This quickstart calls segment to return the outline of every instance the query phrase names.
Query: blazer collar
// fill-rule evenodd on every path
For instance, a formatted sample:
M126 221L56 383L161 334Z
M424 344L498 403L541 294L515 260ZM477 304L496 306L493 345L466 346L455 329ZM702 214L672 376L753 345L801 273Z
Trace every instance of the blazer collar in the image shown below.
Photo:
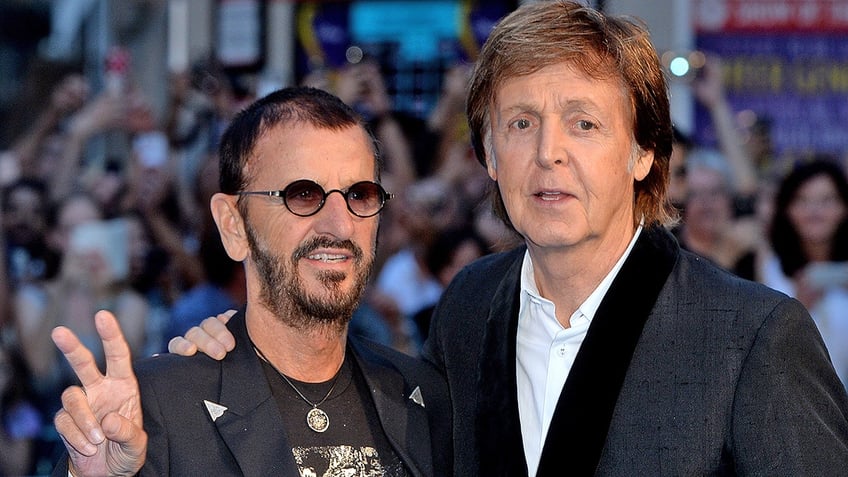
M645 228L601 303L579 352L559 399L546 439L537 476L562 475L561 463L567 461L575 475L593 475L601 454L616 401L631 358L645 322L679 254L679 247L671 235L660 227ZM516 348L521 266L525 248L521 247L511 253L512 263L493 296L484 332L478 385L476 432L480 464L480 475L503 476L527 476L527 469L520 428L516 378Z
M235 337L236 346L221 363L221 394L216 403L227 408L215 421L221 436L245 475L299 475L291 451L291 446L286 439L276 402L264 377L262 366L252 347L247 331L243 312L239 312L226 325ZM354 337L348 337L349 349L362 372L371 394L381 425L392 448L416 477L433 475L431 440L421 437L429 435L429 425L425 409L409 399L412 390L399 371L387 360L360 343Z
M520 427L516 388L516 348L521 266L525 248L521 247L509 253L512 262L493 295L484 331L481 358L479 362L476 426L477 449L480 466L479 475L494 476L527 476L527 469Z
M363 344L356 337L348 336L348 349L353 351L353 355L362 372L371 394L383 430L394 451L401 458L414 477L433 475L433 459L430 441L427 437L429 433L429 423L425 408L413 402L410 397L417 384L407 382L401 372L389 361Z
M675 240L665 229L655 227L645 229L603 299L591 324L560 395L544 445L537 476L559 475L561 462L566 461L575 475L593 475L600 459L618 396L645 323L679 255L679 248Z
M277 405L273 398L261 364L253 349L247 333L243 310L231 318L227 326L235 338L236 346L221 363L221 392L218 404L228 408L215 422L221 437L238 463L244 475L297 475L298 471L291 452L291 446L287 441Z

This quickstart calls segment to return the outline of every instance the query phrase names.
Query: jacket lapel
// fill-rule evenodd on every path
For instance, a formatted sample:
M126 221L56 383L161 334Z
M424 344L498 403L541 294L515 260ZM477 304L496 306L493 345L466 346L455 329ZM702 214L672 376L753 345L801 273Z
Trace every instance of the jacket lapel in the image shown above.
M594 475L606 439L616 402L630 362L644 325L667 278L678 256L679 248L671 235L662 228L644 229L599 307L561 393L546 439L537 476L562 475L562 462L567 462L571 475Z
M230 319L228 327L235 337L236 346L221 363L221 391L219 404L228 408L214 421L221 437L239 465L244 475L299 475L288 443L276 403L273 398L263 370L248 338L243 312Z
M525 249L521 247L513 253L513 262L500 284L493 297L484 333L480 364L477 403L476 432L480 464L480 475L491 476L527 476L527 470L521 435L516 388L516 343L520 286L520 272Z
M425 409L409 399L412 390L400 372L388 361L357 341L355 337L348 336L349 348L362 372L375 406L383 430L394 451L398 455L414 476L419 477L433 475L432 452L429 438L429 425Z

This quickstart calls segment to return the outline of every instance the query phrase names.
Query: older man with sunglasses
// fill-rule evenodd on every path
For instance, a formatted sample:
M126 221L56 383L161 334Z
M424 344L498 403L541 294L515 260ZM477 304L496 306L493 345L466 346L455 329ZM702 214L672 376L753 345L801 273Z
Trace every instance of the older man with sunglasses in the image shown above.
M167 354L141 362L133 373L129 351L113 315L102 311L95 318L107 357L106 375L100 373L91 355L70 330L57 327L52 336L80 378L81 386L66 389L55 423L69 450L68 466L59 465L53 475L125 475L137 472L153 475L347 475L416 476L449 475L451 463L450 414L444 380L428 365L386 348L347 337L347 325L362 294L375 257L378 215L390 196L379 183L379 158L375 142L355 112L332 95L311 88L290 88L273 93L250 106L234 119L221 141L221 191L211 199L211 210L229 257L245 264L248 296L246 307L228 323L238 347L221 362L203 355L187 358Z

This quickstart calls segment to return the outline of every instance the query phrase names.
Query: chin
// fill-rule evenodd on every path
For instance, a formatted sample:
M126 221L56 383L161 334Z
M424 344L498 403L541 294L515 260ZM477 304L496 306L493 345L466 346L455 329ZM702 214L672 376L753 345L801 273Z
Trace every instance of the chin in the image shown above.
M552 248L567 247L579 244L587 240L589 234L564 226L555 227L544 230L536 230L529 234L521 233L526 241L533 244L537 247L546 248Z

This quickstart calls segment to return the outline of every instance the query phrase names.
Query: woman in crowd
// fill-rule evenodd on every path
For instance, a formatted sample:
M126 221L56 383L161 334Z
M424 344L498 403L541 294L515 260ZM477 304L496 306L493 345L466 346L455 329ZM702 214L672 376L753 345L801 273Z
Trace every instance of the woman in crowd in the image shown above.
M754 266L756 253L762 241L762 231L754 215L750 214L737 216L734 202L733 175L730 167L723 155L716 150L697 148L688 153L685 178L686 195L683 203L682 222L674 231L681 246L710 260L725 269L747 279L754 279Z
M848 337L848 182L841 168L833 162L826 160L814 160L796 167L784 178L777 191L774 214L769 231L769 237L773 254L765 257L761 264L760 278L763 283L797 298L808 308L819 328L838 374L844 383L848 386L848 346L844 343Z

